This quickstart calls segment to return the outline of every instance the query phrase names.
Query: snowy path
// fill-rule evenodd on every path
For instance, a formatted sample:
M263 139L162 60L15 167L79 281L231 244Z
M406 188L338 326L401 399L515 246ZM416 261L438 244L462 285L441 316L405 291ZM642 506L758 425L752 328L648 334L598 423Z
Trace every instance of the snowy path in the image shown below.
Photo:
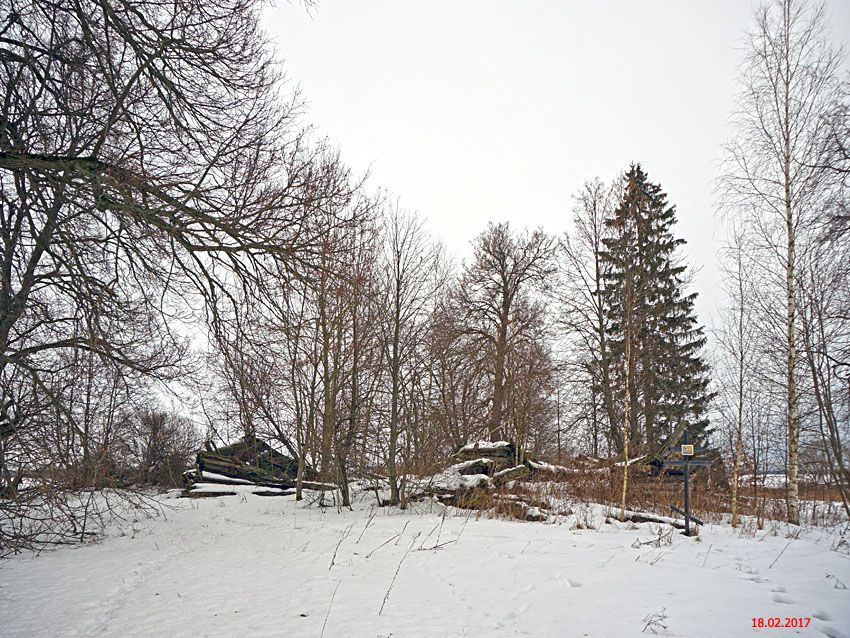
M140 520L134 534L116 535L98 544L47 552L36 558L15 558L0 565L0 634L4 636L320 636L327 615L324 636L404 637L411 636L646 636L644 618L665 608L666 617L655 627L661 634L675 636L808 635L850 638L850 589L835 588L838 583L850 584L850 558L829 549L832 539L825 531L811 531L792 541L774 566L770 567L790 539L760 531L755 538L739 538L726 528L703 529L701 543L674 533L672 546L631 546L654 536L648 524L633 529L599 522L599 530L571 529L574 516L559 526L447 516L440 531L437 513L407 513L381 508L364 532L371 509L367 500L354 513L305 509L290 498L234 497L195 501L168 501L178 507L166 520ZM813 617L807 629L752 629L752 617ZM401 567L382 615L377 615L397 567L418 534Z

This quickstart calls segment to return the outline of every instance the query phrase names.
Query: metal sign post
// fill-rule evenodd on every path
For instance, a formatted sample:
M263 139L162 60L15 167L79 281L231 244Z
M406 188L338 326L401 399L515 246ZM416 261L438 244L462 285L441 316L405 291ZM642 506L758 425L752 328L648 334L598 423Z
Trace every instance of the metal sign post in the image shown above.
M700 520L692 516L690 512L689 493L689 482L690 466L708 466L712 463L707 460L692 460L695 450L694 445L689 444L688 431L686 426L682 436L682 442L680 450L682 456L682 460L672 460L663 462L664 466L684 466L684 512L671 505L671 509L684 515L685 521L685 535L690 537L690 521L693 520L699 525L704 524Z
M686 428L683 435L682 454L684 462L684 498L685 520L685 535L690 537L690 517L689 494L689 481L690 461L693 454L693 446L688 444L688 429ZM686 455L686 451L691 453Z

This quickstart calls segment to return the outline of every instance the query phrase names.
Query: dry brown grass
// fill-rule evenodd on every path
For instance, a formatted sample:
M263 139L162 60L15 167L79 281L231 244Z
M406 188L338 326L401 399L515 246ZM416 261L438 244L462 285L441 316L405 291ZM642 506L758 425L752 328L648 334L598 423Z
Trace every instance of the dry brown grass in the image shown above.
M612 473L594 471L578 472L545 485L545 494L535 493L568 502L573 501L600 503L618 507L620 502L622 473L616 470ZM680 477L658 477L631 468L630 475L627 508L671 516L670 506L684 507L683 481ZM767 520L782 521L787 519L786 489L765 489L742 485L739 489L739 511L742 517L753 517L757 529L761 529ZM846 520L838 489L805 484L800 487L801 508L805 523L812 525L834 525ZM690 507L697 517L708 523L728 522L731 517L731 491L708 484L704 476L697 476L690 481ZM514 492L527 499L528 488L517 487Z

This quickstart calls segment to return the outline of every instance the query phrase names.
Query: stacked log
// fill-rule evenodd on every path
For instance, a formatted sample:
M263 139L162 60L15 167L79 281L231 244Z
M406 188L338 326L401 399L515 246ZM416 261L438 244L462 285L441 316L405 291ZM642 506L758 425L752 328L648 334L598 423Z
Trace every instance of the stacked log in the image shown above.
M458 450L454 456L460 463L456 465L463 475L482 474L495 478L499 477L497 482L505 483L509 481L526 477L530 478L549 479L565 475L570 472L568 468L543 462L524 456L521 459L515 443L504 441L492 442L481 441L465 445ZM520 467L525 467L526 471L519 470Z

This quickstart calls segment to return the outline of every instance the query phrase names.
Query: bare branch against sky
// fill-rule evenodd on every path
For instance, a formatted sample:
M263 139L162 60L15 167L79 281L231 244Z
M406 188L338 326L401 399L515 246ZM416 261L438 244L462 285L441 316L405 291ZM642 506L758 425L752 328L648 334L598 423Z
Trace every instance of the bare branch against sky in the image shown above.
M572 196L585 180L598 175L608 180L637 160L665 187L678 212L679 232L687 241L686 258L696 267L697 309L703 321L710 321L722 301L719 270L715 255L726 234L717 228L712 190L734 97L744 32L751 23L752 4L744 0L719 0L715 2L570 2L444 1L416 2L323 0L308 16L296 3L280 2L266 12L265 21L290 74L304 90L312 120L336 143L356 170L370 167L375 182L393 189L408 208L419 210L456 256L469 257L469 241L490 221L511 221L514 226L542 226L552 233L568 227ZM850 2L829 0L833 35L838 43L850 43Z

